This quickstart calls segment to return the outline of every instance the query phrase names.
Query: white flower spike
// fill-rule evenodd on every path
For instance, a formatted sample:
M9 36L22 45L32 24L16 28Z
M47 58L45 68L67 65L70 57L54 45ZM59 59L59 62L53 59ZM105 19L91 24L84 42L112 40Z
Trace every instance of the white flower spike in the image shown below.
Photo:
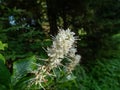
M70 29L65 30L63 29L59 29L58 35L57 36L53 38L53 43L51 47L47 48L47 55L50 57L44 61L46 62L46 61L48 62L47 65L41 65L35 64L39 67L34 71L35 73L34 72L35 76L36 77L31 80L31 81L35 83L35 85L39 85L38 84L43 88L45 87L42 86L42 82L43 83L48 80L46 80L47 78L45 77L50 76L57 76L54 74L56 73L51 71L54 71L54 68L59 68L60 65L64 67L65 67L68 72L69 73L73 72L72 71L79 62L81 58L81 56L76 54L77 50L75 46L75 44L77 39L74 35L76 34L73 32L72 33ZM63 63L62 65L62 61L64 58L68 59L69 63L64 65Z

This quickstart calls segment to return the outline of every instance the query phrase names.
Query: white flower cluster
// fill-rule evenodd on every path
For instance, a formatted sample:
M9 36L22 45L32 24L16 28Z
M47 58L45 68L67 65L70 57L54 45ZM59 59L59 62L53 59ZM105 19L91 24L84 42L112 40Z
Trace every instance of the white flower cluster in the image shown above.
M70 31L70 29L65 30L63 29L59 29L59 32L57 36L53 38L53 45L51 47L47 48L47 53L49 57L50 58L46 59L48 63L46 64L48 65L41 65L39 66L38 64L38 69L34 72L36 76L32 81L33 81L37 82L35 83L36 85L39 84L42 88L42 84L41 83L45 81L46 81L46 76L53 76L53 74L51 72L53 68L57 68L60 64L61 65L63 66L63 64L60 62L65 58L66 58L70 61L68 65L67 63L67 66L64 65L65 66L67 70L67 71L71 73L72 70L74 70L74 68L79 62L81 58L81 56L76 54L77 50L75 46L76 38L74 35L75 35L75 33Z
M71 48L73 48L75 41L75 36L74 38L75 33L70 31L70 29L65 30L61 29L60 28L58 35L54 38L52 47L47 49L48 56L52 59L49 60L51 61L51 65L52 67L56 67L61 64L62 63L60 63L65 56L67 56L68 52L69 53Z

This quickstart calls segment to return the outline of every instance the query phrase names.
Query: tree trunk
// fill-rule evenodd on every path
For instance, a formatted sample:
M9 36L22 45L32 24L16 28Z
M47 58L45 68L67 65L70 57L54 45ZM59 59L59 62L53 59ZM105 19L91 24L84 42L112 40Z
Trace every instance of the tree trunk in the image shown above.
M50 34L52 35L56 35L58 30L57 25L57 20L56 22L57 16L57 11L56 4L56 0L46 0L47 8L47 13L50 26Z

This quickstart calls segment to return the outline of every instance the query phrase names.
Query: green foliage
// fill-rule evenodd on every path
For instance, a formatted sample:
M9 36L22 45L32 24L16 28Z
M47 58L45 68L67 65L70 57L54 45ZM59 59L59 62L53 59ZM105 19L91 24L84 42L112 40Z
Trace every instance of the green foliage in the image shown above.
M77 85L75 80L76 78L77 77L73 75L75 74L66 74L66 72L64 70L54 69L54 73L56 74L56 77L51 78L47 79L49 80L44 86L47 90L51 89L52 90L69 90L67 89L72 90L73 85Z
M5 47L7 47L7 44L3 44L0 40L0 50L4 50Z
M5 47L7 47L7 44L3 44L0 40L0 50L4 50ZM0 53L0 60L2 60L5 64L5 59L3 55Z
M5 64L5 59L3 55L1 53L0 56L0 60L2 60Z
M5 61L5 60L4 56L0 53L0 84L1 90L7 90L8 86L9 88L10 80L10 73L6 66L4 65ZM6 45L7 44L3 44L0 40L0 50L4 50L4 48Z
M29 73L35 69L35 65L34 65L36 58L35 60L35 56L31 56L31 57L20 60L17 61L13 63L13 71L12 80L12 84L15 85L18 83L21 83L19 82L20 80L21 79L27 75Z
M74 73L75 73L76 77L76 80L77 86L76 88L74 84L72 88L72 89L69 90L71 90L74 88L76 90L109 90L107 89L112 90L118 90L120 89L119 85L120 87L120 69L119 71L120 65L120 61L118 57L117 59L113 59L109 60L104 59L100 61L101 60L98 60L91 65L89 69L89 71L86 67L80 66L77 67Z
M91 74L94 78L96 82L97 86L98 87L102 89L102 90L106 90L107 89L111 90L115 89L116 90L120 89L119 84L120 86L120 81L119 83L120 77L120 73L119 75L120 71L119 69L120 67L119 63L120 64L119 58L117 59L111 59L110 61L106 60L101 61L103 62L98 61L97 64L99 65L94 65L96 66L92 69Z
M1 87L6 88L5 90L9 87L10 81L10 73L2 61L0 59L0 83ZM4 89L3 88L3 90L4 90Z
M104 46L100 49L102 50L99 50L98 54L98 58L104 57L105 58L110 58L110 59L112 58L116 58L120 57L119 52L120 54L120 34L118 33L119 34L115 34L107 39L106 40L107 43L104 43Z
M4 50L4 46L2 42L0 40L0 50ZM0 60L6 61L5 60L2 54L0 52Z

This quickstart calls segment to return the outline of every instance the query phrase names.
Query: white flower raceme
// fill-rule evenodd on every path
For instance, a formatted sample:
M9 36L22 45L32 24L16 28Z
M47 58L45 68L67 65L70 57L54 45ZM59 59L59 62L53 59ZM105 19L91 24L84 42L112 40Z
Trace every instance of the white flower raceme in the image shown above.
M44 61L47 61L47 64L43 65L41 65L35 64L39 67L33 72L35 74L35 78L34 78L30 81L34 82L35 85L40 85L43 89L44 87L42 86L42 82L43 84L46 80L47 82L47 78L45 77L50 76L55 76L54 72L52 72L53 70L53 68L57 68L61 65L66 68L66 71L67 69L68 73L73 71L71 70L74 70L75 67L79 62L81 58L81 56L80 55L76 55L77 50L75 46L76 38L74 35L75 35L75 33L70 31L70 29L64 30L65 29L60 29L58 34L55 38L54 36L53 43L53 45L51 47L47 48L47 53L49 57L49 58ZM62 60L65 58L66 58L70 61L69 64L62 64Z
M54 66L57 67L55 66L60 65L60 63L64 57L65 56L70 52L70 50L73 46L75 42L75 36L74 38L75 33L70 31L70 29L65 30L61 29L60 29L58 34L54 39L52 47L47 49L47 53L50 58L51 56L51 64L54 68Z

